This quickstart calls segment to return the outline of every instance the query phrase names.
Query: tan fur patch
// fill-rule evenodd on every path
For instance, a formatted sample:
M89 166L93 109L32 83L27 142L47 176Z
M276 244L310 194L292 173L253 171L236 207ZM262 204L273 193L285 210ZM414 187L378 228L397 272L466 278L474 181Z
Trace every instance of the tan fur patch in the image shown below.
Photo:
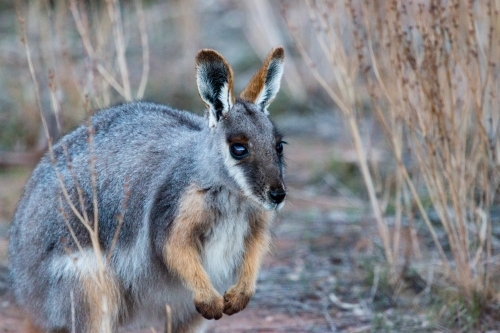
M97 270L94 272L87 272L80 274L80 278L87 303L88 309L88 323L87 332L98 332L107 331L108 328L113 331L118 323L120 310L124 308L122 305L122 298L119 285L117 280L107 267L101 275ZM90 277L89 273L95 275Z
M236 103L233 91L234 83L233 75L233 71L231 67L225 58L221 54L214 50L208 49L203 49L198 52L196 59L196 67L205 63L222 62L228 71L228 88L232 104Z
M188 288L193 292L195 304L198 311L206 318L220 318L222 314L223 303L222 298L214 288L201 262L200 253L200 239L201 233L209 219L205 209L204 191L195 186L190 186L181 199L180 202L178 215L174 221L169 235L164 245L163 252L164 261L172 271L179 275Z
M227 142L229 143L227 144L239 143L248 144L249 141L247 137L243 135L236 135L228 138Z
M257 276L264 255L268 252L270 243L269 225L275 213L268 211L263 211L255 215L251 221L250 220L251 233L245 241L245 252L243 264L238 283L246 288L254 290Z
M245 240L245 252L238 282L224 295L224 313L230 315L238 312L244 309L248 303L251 297L255 293L257 276L260 269L261 263L264 255L268 252L270 243L269 225L272 219L274 214L268 211L263 211L254 215L249 222L252 230Z
M240 98L245 101L252 103L255 103L259 95L264 88L269 65L273 59L284 59L284 50L282 47L278 47L271 50L264 63L256 74L252 78L247 86L240 95Z

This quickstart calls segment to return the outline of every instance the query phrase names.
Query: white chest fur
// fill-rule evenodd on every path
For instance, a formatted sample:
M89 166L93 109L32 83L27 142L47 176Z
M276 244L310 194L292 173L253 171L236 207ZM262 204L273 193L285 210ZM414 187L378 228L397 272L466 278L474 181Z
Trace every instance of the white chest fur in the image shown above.
M245 238L249 231L248 216L243 210L237 209L227 215L216 221L204 245L202 257L203 261L203 265L213 285L220 293L224 293L235 281L241 265L245 249Z

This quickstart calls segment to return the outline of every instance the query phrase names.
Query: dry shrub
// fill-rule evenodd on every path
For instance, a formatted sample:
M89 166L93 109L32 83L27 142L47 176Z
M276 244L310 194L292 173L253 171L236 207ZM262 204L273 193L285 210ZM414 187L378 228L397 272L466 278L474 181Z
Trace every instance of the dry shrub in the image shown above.
M99 215L97 203L97 174L95 170L95 158L93 154L93 138L94 130L88 120L89 169L92 187L92 217L87 212L89 208L85 206L83 192L71 163L70 153L63 143L63 148L66 158L66 165L72 175L78 198L73 200L66 185L53 152L53 142L64 130L61 120L62 115L74 115L74 110L82 110L87 116L95 108L105 107L117 99L129 101L143 96L149 74L149 49L143 10L140 0L135 0L133 9L125 9L129 21L132 14L137 25L140 47L142 51L142 73L136 90L132 88L127 61L124 28L130 26L124 23L122 16L122 9L118 0L109 0L105 2L69 0L71 1L31 1L26 4L20 1L16 3L16 8L21 38L23 44L34 91L34 104L39 113L48 148L48 154L52 161L62 193L59 199L60 212L66 222L77 248L67 249L69 257L73 251L80 251L83 255L83 249L67 218L68 214L74 214L88 231L97 270L90 276L82 276L82 280L86 281L90 280L97 290L96 295L104 295L97 299L93 309L100 312L99 332L112 332L112 319L116 314L111 313L109 301L106 297L113 287L109 282L108 271L111 257L123 220L123 214L117 215L117 225L111 247L106 253L101 247L99 241ZM129 194L128 184L125 183L121 211L124 212ZM62 112L61 105L72 111ZM50 98L50 107L43 100ZM37 39L33 37L32 33L38 33Z
M15 63L11 70L20 81L19 85L23 92L14 92L15 101L19 104L19 110L24 114L23 119L32 130L29 132L37 134L40 124L39 109L47 122L50 137L55 140L62 134L75 127L93 110L105 107L123 100L142 99L149 74L149 45L144 12L140 0L131 1L124 5L115 0L103 1L52 1L44 0L40 1L15 1L17 14L22 20L22 27L18 24L20 36L24 32L26 36L23 40L29 42L30 71L26 71L27 55L23 50L14 47L20 64ZM38 149L45 149L48 145L43 131L39 137L31 138L27 143L30 149L34 140L38 140ZM128 64L132 60L136 65L132 67Z
M301 7L285 1L284 6L290 29L312 73L348 120L383 243L386 257L393 270L402 262L399 250L402 218L424 220L433 239L442 275L441 282L458 289L465 300L479 297L486 302L499 299L493 297L498 288L494 283L495 261L492 255L492 206L498 203L498 187L500 183L499 135L500 122L499 75L500 29L499 4L495 1L363 1L307 0L305 10L309 13L310 25L298 25L289 17ZM375 171L368 172L369 164L366 160L366 147L360 137L359 116L363 104L369 104L382 129L393 157L394 180L391 187L395 209L394 232L389 234L388 219L380 215L381 197L373 193ZM430 201L447 236L448 249L437 235L436 226L431 223L424 201ZM310 36L314 36L315 42L311 43Z

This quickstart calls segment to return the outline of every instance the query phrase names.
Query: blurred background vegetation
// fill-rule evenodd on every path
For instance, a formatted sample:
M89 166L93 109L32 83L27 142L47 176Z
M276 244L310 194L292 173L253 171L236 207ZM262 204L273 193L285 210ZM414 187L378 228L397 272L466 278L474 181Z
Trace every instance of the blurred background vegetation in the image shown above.
M290 108L298 109L306 105L307 87L314 90L313 78L304 75L304 66L295 60L293 48L280 11L280 4L264 1L246 2L217 0L203 1L145 1L141 4L136 1L122 1L115 9L121 14L117 17L122 23L120 28L128 71L127 75L133 94L129 96L115 89L112 81L122 82L119 52L116 48L116 37L106 1L17 1L18 14L13 3L5 1L2 5L1 71L0 122L0 147L2 152L25 152L45 147L32 76L27 65L26 52L20 40L22 35L18 13L23 18L35 74L39 86L42 109L48 119L52 137L57 137L51 93L51 84L60 109L61 123L65 133L85 118L85 109L97 109L126 100L139 99L168 104L176 108L201 112L204 107L197 94L194 71L194 57L200 48L213 48L225 55L238 75L235 91L241 91L270 49L277 45L285 45L287 49L287 75L282 93L274 104L273 110L278 114ZM145 58L147 85L139 88L144 70ZM90 106L83 106L85 98ZM1 162L10 163L3 157ZM140 36L147 37L145 42Z
M408 287L418 294L433 295L414 302L444 327L461 331L496 329L500 326L497 313L500 306L499 281L500 213L499 204L500 165L498 132L500 127L499 100L500 18L498 1L303 0L299 1L172 0L168 1L64 0L0 1L0 161L1 170L0 219L9 220L23 182L50 142L74 128L97 109L131 100L143 99L202 114L204 107L196 90L194 56L200 48L214 48L227 58L235 72L235 92L241 91L272 47L282 45L286 50L286 67L281 92L270 108L271 115L292 140L288 151L290 170L290 197L296 211L312 208L299 203L302 199L332 214L342 212L342 219L357 223L367 218L376 231L368 237L377 250L374 262L364 262L367 283L374 285L368 295L373 300L404 306L396 301ZM379 316L374 315L372 330L390 330ZM308 227L308 215L299 215Z

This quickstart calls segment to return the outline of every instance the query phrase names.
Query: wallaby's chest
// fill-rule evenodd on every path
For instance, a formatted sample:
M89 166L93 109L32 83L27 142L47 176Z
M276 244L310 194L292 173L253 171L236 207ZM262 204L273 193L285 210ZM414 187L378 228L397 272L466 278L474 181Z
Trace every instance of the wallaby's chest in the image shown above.
M206 231L204 235L204 241L202 247L202 263L209 276L211 281L216 289L223 294L234 282L241 264L245 250L245 239L250 232L249 221L249 206L247 203L229 195L228 202L224 203L226 206L222 207L217 214L213 214L213 220L210 226ZM217 198L209 198L207 199L217 202Z

